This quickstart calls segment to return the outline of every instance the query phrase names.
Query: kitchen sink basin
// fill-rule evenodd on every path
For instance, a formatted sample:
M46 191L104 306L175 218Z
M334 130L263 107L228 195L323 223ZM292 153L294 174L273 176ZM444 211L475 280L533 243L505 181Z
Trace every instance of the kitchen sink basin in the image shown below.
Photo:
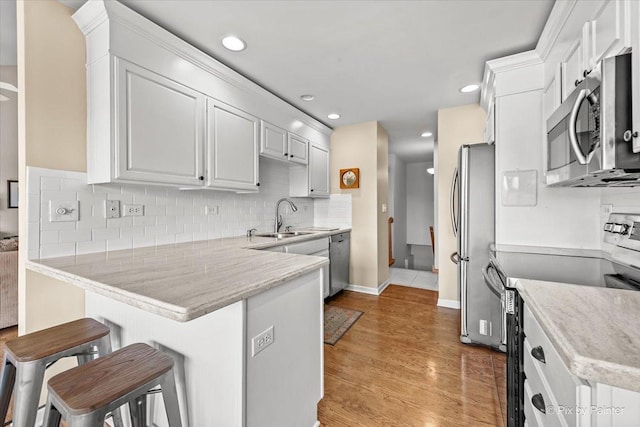
M294 237L303 235L314 234L311 232L298 231L294 231L292 232L277 232L279 233L272 232L260 233L256 233L255 236L260 237L271 237L279 239Z

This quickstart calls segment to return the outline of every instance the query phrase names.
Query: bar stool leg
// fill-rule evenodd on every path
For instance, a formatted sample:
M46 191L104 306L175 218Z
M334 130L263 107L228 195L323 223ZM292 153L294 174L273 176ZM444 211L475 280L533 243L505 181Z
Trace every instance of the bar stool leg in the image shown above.
M50 399L48 397L45 409L43 427L59 427L61 420L61 415L57 408L53 405Z
M163 375L161 386L163 399L168 420L169 427L182 427L177 392L173 368Z
M17 367L16 384L16 388L21 391L15 394L15 399L13 415L13 425L23 427L33 427L35 423L38 406L45 370L45 365L40 360L35 362L19 363Z
M146 393L144 395L137 397L129 402L129 406L130 410L132 423L133 427L147 427L147 408Z
M98 357L106 355L111 353L112 349L111 342L109 334L106 334L97 344L97 349ZM115 427L124 427L122 412L123 408L121 407L115 409L111 412L113 421Z
M0 384L0 424L4 424L7 415L12 393L14 387L16 372L15 366L7 360L5 355L3 365L2 376Z

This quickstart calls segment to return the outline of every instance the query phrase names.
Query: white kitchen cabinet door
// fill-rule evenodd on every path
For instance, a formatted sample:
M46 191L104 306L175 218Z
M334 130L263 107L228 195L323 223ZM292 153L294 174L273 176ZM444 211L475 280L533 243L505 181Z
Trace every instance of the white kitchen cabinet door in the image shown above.
M630 11L631 21L635 24L631 25L632 49L633 53L632 56L632 88L640 88L640 54L638 54L640 51L640 2L632 2ZM640 153L640 96L632 96L633 135L632 144L634 154L635 153Z
M309 197L328 197L330 192L329 183L329 154L328 150L322 147L311 144L310 146L309 167Z
M207 133L206 137L207 155L207 187L226 190L257 191L259 186L258 173L259 138L260 120L240 110L209 98L207 102Z
M288 133L288 148L289 160L292 162L305 165L308 164L308 151L309 141L306 139L292 133Z
M261 124L261 131L260 154L264 156L279 160L288 161L289 157L288 148L287 150L288 144L287 131L270 123L262 121Z
M631 45L629 31L629 9L630 3L622 0L607 0L590 23L589 42L589 69L593 68L597 62L606 57L614 56L621 53Z
M568 50L561 61L562 73L562 101L564 101L576 86L576 82L580 81L584 78L583 74L585 69L584 63L583 40L581 36Z
M115 179L183 185L202 185L203 175L203 142L205 101L203 95L152 72L120 59L116 59L115 94L115 113L117 117Z

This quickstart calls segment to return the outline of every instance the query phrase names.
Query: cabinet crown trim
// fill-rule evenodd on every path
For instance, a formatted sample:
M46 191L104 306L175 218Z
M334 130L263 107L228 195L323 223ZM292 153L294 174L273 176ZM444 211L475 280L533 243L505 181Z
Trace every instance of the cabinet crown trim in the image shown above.
M280 107L288 110L293 113L305 124L319 132L328 135L332 132L331 128L254 82L250 80L191 45L148 19L116 1L93 0L86 3L74 13L72 17L83 34L87 36L105 22L112 21L118 23L164 49L178 56L234 86L245 91L269 98L274 102L279 103ZM115 28L109 27L110 31Z

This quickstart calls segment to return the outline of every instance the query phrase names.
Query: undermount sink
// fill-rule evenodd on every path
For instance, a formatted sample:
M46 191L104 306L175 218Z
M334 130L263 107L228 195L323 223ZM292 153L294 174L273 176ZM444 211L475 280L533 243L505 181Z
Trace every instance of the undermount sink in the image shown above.
M292 232L277 232L279 233L272 232L260 233L256 233L255 236L260 237L273 237L279 239L294 237L304 235L313 234L312 232L294 231Z

